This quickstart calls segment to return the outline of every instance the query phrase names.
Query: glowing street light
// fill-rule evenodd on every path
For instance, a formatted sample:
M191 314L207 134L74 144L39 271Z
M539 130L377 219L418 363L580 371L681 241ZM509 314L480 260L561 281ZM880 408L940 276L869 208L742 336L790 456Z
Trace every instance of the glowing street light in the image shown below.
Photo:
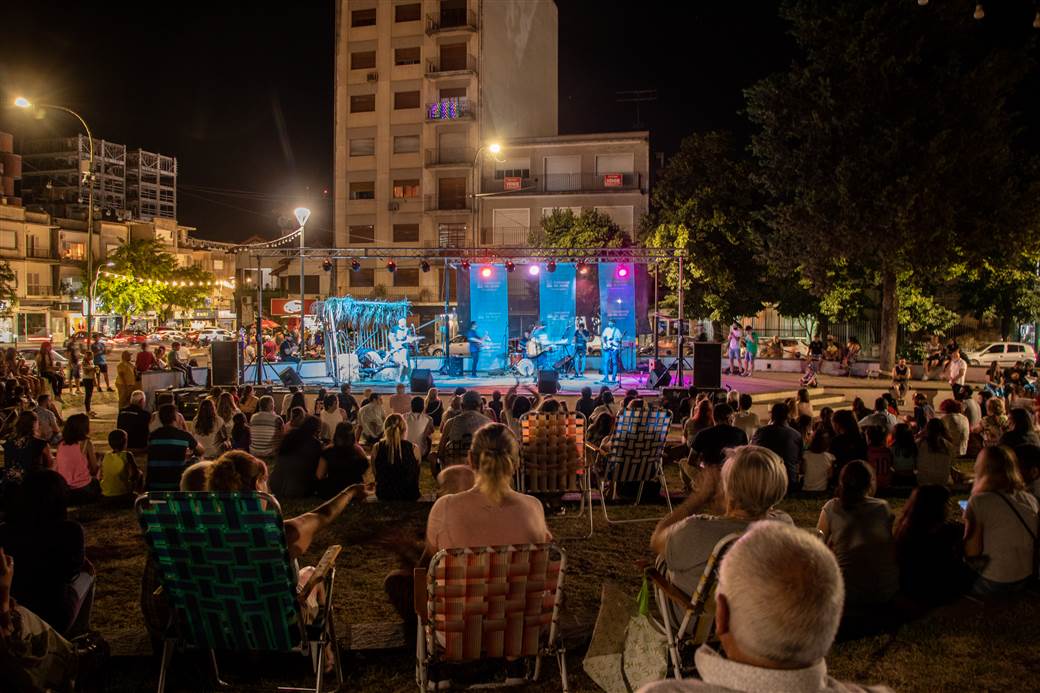
M17 97L14 101L14 105L20 108L27 109L32 107L32 103L28 99L24 97Z
M305 226L311 214L309 209L301 206L294 209L293 213L299 224L299 243L300 257L299 261L300 273L300 332L299 359L297 363L297 372L301 371L305 341L305 261L304 257L305 239Z

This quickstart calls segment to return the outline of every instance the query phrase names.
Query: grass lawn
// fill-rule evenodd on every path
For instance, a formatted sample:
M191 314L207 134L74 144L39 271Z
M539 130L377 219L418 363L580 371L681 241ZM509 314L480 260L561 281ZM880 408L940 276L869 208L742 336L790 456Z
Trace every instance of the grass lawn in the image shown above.
M1040 640L1040 600L1034 594L1014 603L982 605L963 601L902 628L896 636L877 637L836 645L828 661L834 676L864 683L886 683L898 691L1035 690L1040 663L1035 644ZM109 667L107 691L134 691L152 688L157 678L158 661L140 654L145 638L139 607L139 583L146 551L132 511L106 511L90 508L73 512L86 528L89 556L97 568L99 577L92 625L113 643L116 654ZM405 565L400 557L421 539L429 504L399 506L368 503L350 507L342 518L319 537L303 564L315 564L325 546L338 542L345 548L339 559L335 599L338 619L337 632L344 641L351 623L395 622L396 618L380 587L387 572ZM635 597L641 582L636 560L649 557L648 540L654 523L607 526L599 514L593 539L563 542L568 558L565 607L572 620L593 624L603 581L614 581ZM413 651L354 652L346 660L348 690L385 691L415 691ZM224 676L238 690L271 690L278 685L306 685L313 681L302 658L221 658ZM167 690L201 690L206 687L205 668L197 657L181 656L174 659L175 676ZM823 501L787 500L781 505L802 527L814 526ZM580 668L584 648L571 650L569 658L570 679L573 691L599 691ZM585 527L573 509L567 516L550 518L550 527L557 537L580 535ZM546 661L541 682L526 689L551 692L560 688L555 662ZM456 679L494 678L495 667L468 667ZM618 509L619 516L648 517L662 510L658 505ZM282 509L287 518L310 508L313 503L287 502ZM424 489L431 487L428 472L424 472ZM892 506L898 510L903 500L895 499Z

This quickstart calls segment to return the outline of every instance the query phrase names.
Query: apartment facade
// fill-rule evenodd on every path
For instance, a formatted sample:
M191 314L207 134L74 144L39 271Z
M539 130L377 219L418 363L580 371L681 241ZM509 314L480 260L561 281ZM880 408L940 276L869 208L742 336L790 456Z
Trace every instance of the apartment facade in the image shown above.
M478 208L482 170L491 160L485 145L493 141L555 136L557 128L557 15L553 0L337 0L336 23L334 230L336 247L471 247L480 244ZM356 272L348 259L339 261L336 292L368 295L407 296L421 302L436 301L444 276L438 266L422 272L417 263L397 262L395 272L387 271L386 260L361 260Z

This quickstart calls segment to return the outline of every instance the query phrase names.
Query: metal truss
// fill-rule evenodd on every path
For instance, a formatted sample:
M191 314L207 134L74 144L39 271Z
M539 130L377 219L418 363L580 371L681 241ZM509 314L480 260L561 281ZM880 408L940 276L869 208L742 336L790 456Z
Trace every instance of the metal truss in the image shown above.
M684 250L640 247L620 248L505 248L451 248L405 247L389 247L323 248L266 248L242 251L254 256L266 258L295 259L299 258L320 260L327 259L392 259L396 260L409 259L446 262L494 263L508 260L518 264L547 261L596 263L601 262L628 262L638 264L651 264L670 261L679 261L687 256Z

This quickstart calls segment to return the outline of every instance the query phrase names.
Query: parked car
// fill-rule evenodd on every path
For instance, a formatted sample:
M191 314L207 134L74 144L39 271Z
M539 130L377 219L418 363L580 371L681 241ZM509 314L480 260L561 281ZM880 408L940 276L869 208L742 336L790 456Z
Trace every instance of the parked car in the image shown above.
M120 344L129 345L147 343L147 333L142 330L122 330L113 337L112 341Z
M987 367L995 362L1002 366L1012 366L1016 361L1036 360L1036 354L1032 346L1019 342L995 342L976 350L964 352L963 357L970 365Z
M206 328L198 332L195 341L200 346L205 346L214 341L226 341L236 339L236 336L228 330L221 328Z
M148 343L152 344L181 342L186 341L185 333L177 330L169 329L165 329L162 331L157 331L152 333L147 336Z
M18 350L19 356L29 362L34 363L39 353L39 348L22 348ZM67 366L67 359L61 351L57 350L52 350L53 357L56 365L60 366L64 371Z
M469 357L469 345L465 335L457 335L449 341L449 354L452 356ZM427 355L439 357L444 355L443 341L438 341L427 345Z

